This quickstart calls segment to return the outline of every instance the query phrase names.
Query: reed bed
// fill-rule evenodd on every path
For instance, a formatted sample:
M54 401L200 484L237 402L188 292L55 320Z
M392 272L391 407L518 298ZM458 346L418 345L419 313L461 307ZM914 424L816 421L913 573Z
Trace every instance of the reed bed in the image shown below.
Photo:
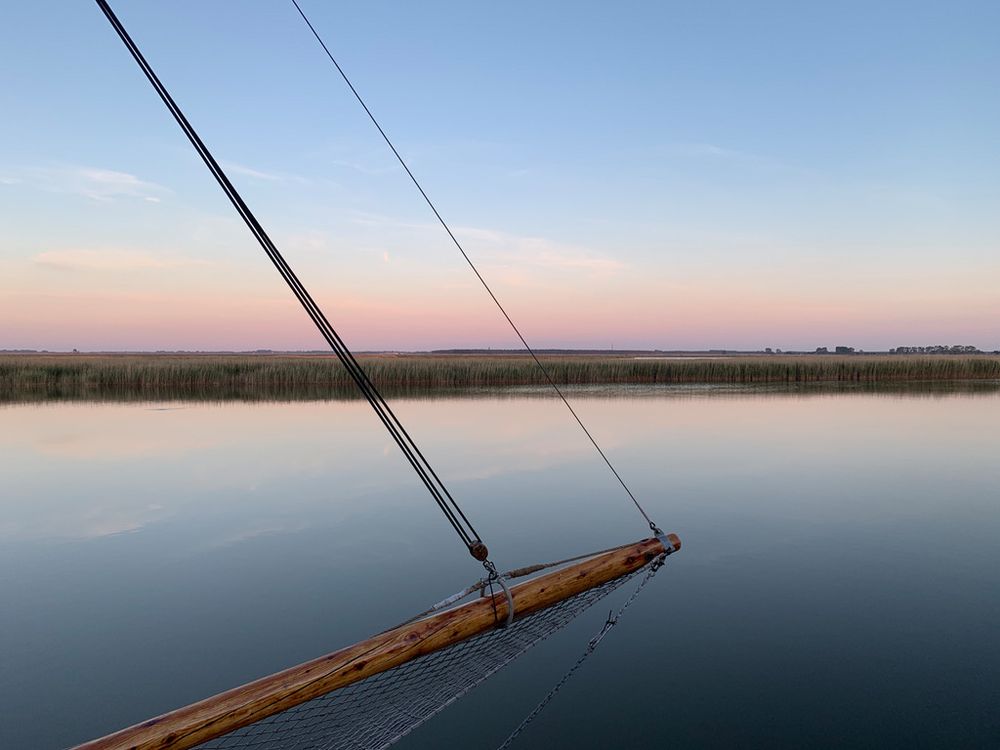
M304 399L354 396L354 385L340 363L332 356L256 355L108 355L67 354L37 355L0 355L0 401L59 399ZM1000 356L886 356L868 355L836 356L738 356L723 358L661 359L595 355L566 356L546 355L542 360L554 380L561 385L682 384L773 385L777 384L846 383L860 384L1000 380ZM528 357L513 355L363 355L358 358L371 379L387 394L412 394L465 389L488 389L547 384L544 376Z

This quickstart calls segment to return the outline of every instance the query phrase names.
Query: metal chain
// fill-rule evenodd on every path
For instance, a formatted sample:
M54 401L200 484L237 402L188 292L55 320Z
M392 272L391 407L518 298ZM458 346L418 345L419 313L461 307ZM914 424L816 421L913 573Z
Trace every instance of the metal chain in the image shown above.
M506 750L514 741L553 699L559 691L595 650L603 639L617 623L626 610L636 599L642 590L665 562L666 555L662 555L651 563L649 569L634 591L614 615L610 612L607 620L599 633L589 641L587 647L575 663L563 676L535 708L524 719L498 748L498 750Z

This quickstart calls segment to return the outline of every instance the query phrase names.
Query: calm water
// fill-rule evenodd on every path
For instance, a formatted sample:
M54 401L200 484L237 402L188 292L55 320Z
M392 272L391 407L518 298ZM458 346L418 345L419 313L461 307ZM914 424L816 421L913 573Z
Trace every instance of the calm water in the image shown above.
M1000 736L1000 394L798 394L634 389L576 394L578 408L656 519L685 543L579 674L524 736L520 747L996 747ZM479 572L362 402L284 404L65 404L0 406L0 748L56 748L67 746L339 647L399 621L478 578ZM397 409L505 568L605 547L644 537L644 525L562 409L552 398L521 396L397 401ZM609 600L400 743L399 748L495 747L579 654L614 602Z

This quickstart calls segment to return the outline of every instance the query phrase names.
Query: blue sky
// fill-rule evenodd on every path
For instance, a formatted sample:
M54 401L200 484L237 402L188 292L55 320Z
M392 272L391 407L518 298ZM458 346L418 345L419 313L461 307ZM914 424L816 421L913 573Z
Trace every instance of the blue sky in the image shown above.
M318 3L302 5L533 343L542 346L803 348L844 343L870 349L941 342L1000 348L1000 149L1000 3L634 3L620 4ZM0 33L0 348L314 348L320 344L99 11L91 2L13 5ZM112 5L174 96L346 338L356 348L513 346L515 342L288 2L121 2Z

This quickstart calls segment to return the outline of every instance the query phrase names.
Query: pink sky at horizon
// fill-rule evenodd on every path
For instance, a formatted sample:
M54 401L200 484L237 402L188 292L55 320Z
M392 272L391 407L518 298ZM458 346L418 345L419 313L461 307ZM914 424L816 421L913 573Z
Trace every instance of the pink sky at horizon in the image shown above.
M908 345L971 344L988 351L1000 346L1000 274L990 265L930 278L916 267L906 274L886 268L846 284L847 275L832 268L738 268L726 273L705 269L680 269L661 278L633 267L584 269L573 272L488 265L484 270L531 345L538 348L702 350L775 348L805 350L840 344L873 351ZM31 263L7 274L8 288L0 298L0 349L111 351L186 350L190 351L323 350L327 346L282 283L260 264L242 267L138 255L125 261L120 254L37 254ZM452 269L434 278L404 264L390 273L374 267L330 280L329 270L311 266L303 277L321 279L312 292L346 342L355 350L421 350L455 348L520 348L518 341L467 269Z

